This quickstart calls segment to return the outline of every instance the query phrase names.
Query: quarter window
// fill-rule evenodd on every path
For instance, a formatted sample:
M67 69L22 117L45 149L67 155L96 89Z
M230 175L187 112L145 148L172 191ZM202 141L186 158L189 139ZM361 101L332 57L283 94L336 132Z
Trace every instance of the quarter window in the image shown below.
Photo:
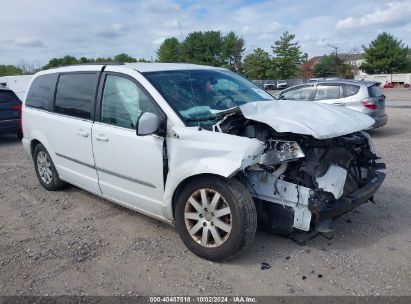
M124 77L112 75L107 75L106 77L102 99L101 112L101 121L113 125L126 128L135 129L137 120L142 112L147 112L158 113L157 109L143 90L132 81Z
M30 86L26 100L26 106L47 110L50 110L54 96L55 87L57 79L58 74L48 74L44 75L41 75L35 78Z
M72 73L68 74L61 74L58 81L56 96L55 107L56 112L76 117L87 119L91 119L91 111L96 92L97 83L98 77L98 73Z
M340 86L338 85L318 85L316 91L315 95L314 100L319 100L336 99L340 98Z
M349 97L355 95L359 92L360 86L354 85L344 84L343 87L344 97Z

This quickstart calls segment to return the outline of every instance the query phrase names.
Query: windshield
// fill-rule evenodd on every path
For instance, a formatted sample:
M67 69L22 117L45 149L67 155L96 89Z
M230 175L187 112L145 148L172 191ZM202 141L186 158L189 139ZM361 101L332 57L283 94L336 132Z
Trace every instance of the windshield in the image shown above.
M201 124L212 124L217 117L219 112L239 106L249 102L269 100L274 98L253 83L238 75L230 71L205 69L206 70L186 70L151 72L147 72L143 74L187 124L191 126Z

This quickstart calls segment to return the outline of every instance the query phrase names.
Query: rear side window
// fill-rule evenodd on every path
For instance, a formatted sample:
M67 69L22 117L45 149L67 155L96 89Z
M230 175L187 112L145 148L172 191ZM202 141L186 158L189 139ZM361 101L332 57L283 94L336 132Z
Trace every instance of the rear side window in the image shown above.
M316 91L315 95L314 100L319 100L336 99L340 98L340 86L338 85L318 85Z
M383 95L383 94L381 90L377 84L373 85L369 87L368 88L369 97L379 97Z
M360 86L348 84L344 84L343 87L344 97L348 97L356 95L359 92Z
M91 112L96 93L98 78L98 73L71 73L67 74L61 74L58 80L55 103L55 112L76 117L87 119L91 119Z
M26 106L28 106L41 109L50 110L54 96L55 86L58 74L49 74L45 75L41 75L35 78L30 86L26 100Z
M9 103L19 103L21 102L15 94L14 92L6 90L0 90L0 104Z
M308 86L302 86L288 91L281 94L280 97L281 99L290 100L301 100L299 101L308 100L309 98L312 90L312 86L310 85L306 85Z

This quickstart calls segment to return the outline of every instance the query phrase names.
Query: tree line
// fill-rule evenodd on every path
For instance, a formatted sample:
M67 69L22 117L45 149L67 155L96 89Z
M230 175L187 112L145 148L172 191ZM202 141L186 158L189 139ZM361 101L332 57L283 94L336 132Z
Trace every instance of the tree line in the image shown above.
M37 66L28 62L24 60L20 60L17 66L9 65L0 65L0 76L15 75L19 75L32 74L38 71L53 68L64 66L80 64L97 63L124 62L152 62L143 58L137 59L125 53L121 53L113 57L105 57L91 58L83 57L77 58L69 55L59 58L54 58L50 60L46 65L42 66Z
M243 58L245 47L245 43L244 39L233 32L224 35L219 31L207 31L205 32L192 32L180 43L176 37L166 38L157 51L157 60L160 62L185 62L197 64L204 64L214 66L222 66L243 74L249 78L254 79L281 78L289 78L298 76L298 67L301 62L302 53L298 41L294 41L295 35L285 31L280 38L272 47L272 55L259 48L255 49L252 53Z
M345 63L344 56L335 52L325 55L315 63L309 61L307 53L302 53L299 41L295 41L295 35L286 31L272 44L270 53L258 47L245 56L245 40L232 31L224 35L219 31L196 31L188 34L184 40L180 42L176 37L171 37L164 40L156 51L156 62L183 62L223 67L242 74L250 79L286 79L300 77L308 78L315 77L339 77L352 78L351 67ZM411 61L408 49L400 40L389 33L382 32L367 46L363 46L365 62L359 68L370 74L411 72ZM0 65L0 75L15 75L32 73L38 70L76 64L110 62L152 62L143 58L137 59L125 53L121 53L113 57L101 58L92 58L67 56L52 59L44 66L35 68L26 62L19 62L17 67L9 65Z

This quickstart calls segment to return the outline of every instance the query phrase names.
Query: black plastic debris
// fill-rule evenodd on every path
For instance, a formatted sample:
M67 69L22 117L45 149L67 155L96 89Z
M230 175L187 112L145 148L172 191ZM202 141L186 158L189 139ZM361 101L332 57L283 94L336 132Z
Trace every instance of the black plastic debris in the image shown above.
M290 256L288 256L287 255L286 260L289 260L290 258Z
M318 274L318 278L323 278L323 275L322 274Z
M308 278L306 276L302 276L302 280L304 280Z
M262 264L261 262L261 268L259 269L263 270L266 270L271 268L271 265L267 263L263 262Z

